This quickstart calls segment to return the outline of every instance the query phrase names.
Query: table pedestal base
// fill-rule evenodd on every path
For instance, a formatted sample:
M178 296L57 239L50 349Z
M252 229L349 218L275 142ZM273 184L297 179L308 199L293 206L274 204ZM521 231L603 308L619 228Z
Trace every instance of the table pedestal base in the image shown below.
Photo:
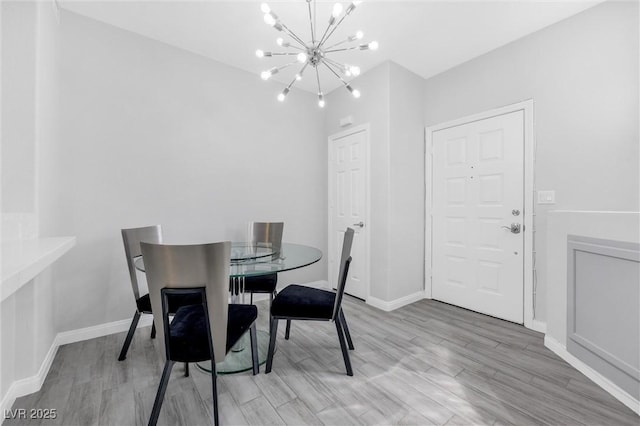
M231 374L246 371L252 369L252 363L250 337L250 333L247 331L235 346L243 349L237 352L232 350L227 353L225 360L216 364L216 370L218 374ZM260 365L264 364L267 360L269 341L270 336L268 332L261 330L257 330L258 361ZM199 369L204 372L211 373L211 361L204 361L196 364Z

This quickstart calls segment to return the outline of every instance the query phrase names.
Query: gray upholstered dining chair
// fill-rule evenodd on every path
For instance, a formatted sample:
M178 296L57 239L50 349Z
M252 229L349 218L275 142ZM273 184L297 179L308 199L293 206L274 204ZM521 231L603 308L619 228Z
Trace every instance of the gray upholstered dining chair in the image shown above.
M352 259L350 255L354 236L354 229L347 228L344 235L339 274L336 292L299 285L289 285L277 294L273 301L271 308L270 339L267 362L264 373L270 373L272 366L277 333L278 321L282 319L287 321L285 333L285 339L289 340L291 320L334 321L348 376L354 376L347 348L352 351L354 347L344 313L341 306L350 264Z
M145 265L152 309L159 339L165 348L166 361L148 425L156 425L173 365L177 362L194 362L211 361L214 416L215 425L219 425L216 362L223 361L228 351L246 332L250 331L253 371L254 376L259 370L255 322L257 318L257 309L255 305L228 304L228 291L231 242L224 242L195 245L161 245L142 242L141 247ZM172 297L197 297L196 303L180 306L170 320L170 306Z
M281 247L284 224L283 222L250 222L248 225L248 242L255 244L271 244L275 251L279 252ZM244 278L244 292L251 294L250 303L253 303L253 293L264 293L269 294L271 303L276 293L277 279L277 273L255 276L248 276Z
M162 229L160 225L154 225L145 227L136 228L122 229L121 231L132 289L136 305L136 309L129 330L118 358L121 361L125 359L139 320L142 314L152 314L150 299L148 294L140 295L140 290L137 276L137 272L134 263L134 259L141 256L140 242L162 243ZM155 326L152 326L151 334L151 338L155 338Z

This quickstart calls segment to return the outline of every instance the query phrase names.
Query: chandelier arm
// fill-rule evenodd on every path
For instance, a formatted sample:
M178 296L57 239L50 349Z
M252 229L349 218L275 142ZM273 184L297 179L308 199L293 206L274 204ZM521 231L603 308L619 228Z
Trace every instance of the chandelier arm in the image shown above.
M279 71L288 67L297 63L298 63L298 61L294 61L283 65L279 67L276 67L278 70Z
M329 64L324 61L322 62L340 81L346 86L348 86L348 83L332 68Z
M359 44L358 46L354 46L346 48L328 50L323 51L326 53L330 53L335 52L353 50L358 49L360 48Z
M323 60L332 65L342 70L346 69L346 65L333 60L326 57L324 57Z
M315 70L317 80L318 90L318 94L320 94L322 93L321 88L319 76L318 68L316 65Z
M281 56L294 55L298 55L298 53L296 52L270 52L271 54L271 56Z
M355 41L357 40L351 40L348 38L346 39L341 41L330 46L324 49L331 49L342 44L349 42Z
M330 29L331 29L332 25L333 24L329 24L325 30L325 31L323 34L323 35L317 45L319 46L317 47L321 47L325 39L325 37Z
M297 80L294 76L294 79L288 84L286 88L289 89L296 83Z
M300 76L301 78L303 74L303 73L309 64L309 62L305 62L305 63L298 73Z
M307 48L306 43L299 38L294 32L287 27L284 23L280 22L280 24L285 32L302 46L302 47Z
M338 22L334 25L332 30L331 30L327 36L327 31L331 28L331 24L329 26L325 32L325 34L321 40L319 44L320 45L327 41L334 32L344 20L348 15L344 14Z
M311 7L311 0L307 0L309 16L310 26L311 36L312 40L312 44L315 44L315 38L314 25Z

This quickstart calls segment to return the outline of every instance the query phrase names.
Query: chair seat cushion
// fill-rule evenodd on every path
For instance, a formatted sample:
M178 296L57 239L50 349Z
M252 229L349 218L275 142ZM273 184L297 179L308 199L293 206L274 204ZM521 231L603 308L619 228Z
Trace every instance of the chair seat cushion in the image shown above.
M277 294L273 301L271 309L271 314L276 317L283 317L307 319L331 319L333 312L335 297L335 292L299 285L289 285Z
M169 312L174 313L182 306L198 304L201 304L201 299L199 295L195 294L187 294L185 295L171 295L169 298ZM144 313L152 313L152 310L149 293L137 299L136 303L138 311Z
M272 293L275 291L277 283L277 273L272 273L270 274L254 276L248 276L244 278L244 284L245 292L250 293Z
M205 319L204 308L202 304L179 307L170 325L170 339L169 339L171 359L175 361L186 362L197 362L211 359ZM253 305L230 304L228 310L226 353L249 328L257 318L257 307Z

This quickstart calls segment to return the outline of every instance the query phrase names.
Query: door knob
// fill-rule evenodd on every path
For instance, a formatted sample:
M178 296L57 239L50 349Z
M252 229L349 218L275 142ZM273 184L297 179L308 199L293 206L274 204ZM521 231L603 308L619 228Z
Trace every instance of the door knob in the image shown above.
M354 223L353 226L359 226L357 227L363 228L364 226L364 222L360 221L359 223Z
M521 231L521 224L517 223L513 223L509 226L503 226L501 227L511 231L511 233L515 234L519 234Z

